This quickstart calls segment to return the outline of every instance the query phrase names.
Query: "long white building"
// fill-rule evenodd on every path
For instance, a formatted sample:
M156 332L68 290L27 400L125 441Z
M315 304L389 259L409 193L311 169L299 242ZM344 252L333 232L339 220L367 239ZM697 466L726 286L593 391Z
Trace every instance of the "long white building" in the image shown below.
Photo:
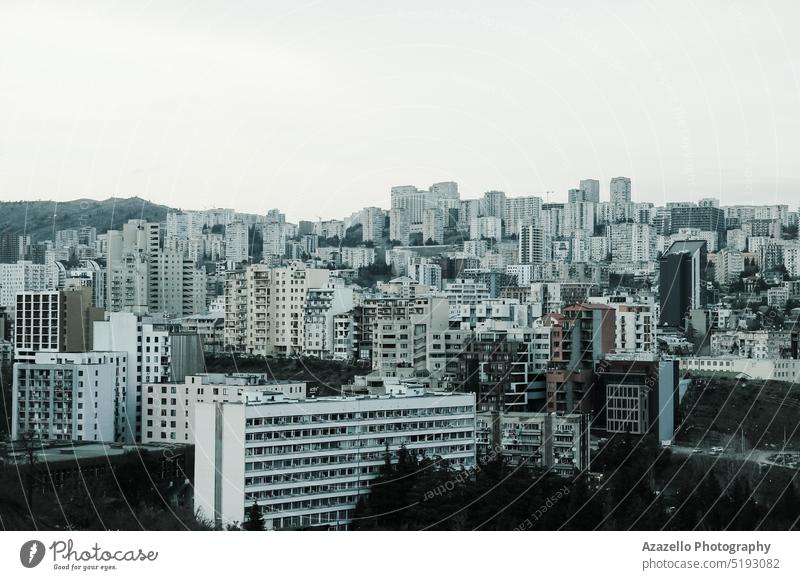
M352 518L358 499L369 492L369 483L378 476L385 461L387 449L395 462L400 447L404 445L410 452L440 458L443 463L454 468L469 468L475 464L475 399L473 393L424 394L421 389L406 389L392 395L325 398L302 400L281 400L273 395L251 397L244 403L199 403L196 408L195 450L195 509L219 526L245 521L248 509L256 501L261 507L266 529L324 528L346 529Z

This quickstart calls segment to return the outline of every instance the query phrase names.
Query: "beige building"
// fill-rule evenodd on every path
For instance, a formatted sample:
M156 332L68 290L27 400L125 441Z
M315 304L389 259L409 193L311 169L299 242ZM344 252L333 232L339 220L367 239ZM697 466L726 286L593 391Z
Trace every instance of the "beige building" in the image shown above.
M231 374L217 374L206 373L186 377L183 384L152 383L143 385L142 414L143 418L142 443L174 442L179 443L190 443L194 441L195 417L195 408L198 403L214 403L241 402L246 394L267 392L293 399L305 399L307 395L305 382L272 381L262 374L239 373Z

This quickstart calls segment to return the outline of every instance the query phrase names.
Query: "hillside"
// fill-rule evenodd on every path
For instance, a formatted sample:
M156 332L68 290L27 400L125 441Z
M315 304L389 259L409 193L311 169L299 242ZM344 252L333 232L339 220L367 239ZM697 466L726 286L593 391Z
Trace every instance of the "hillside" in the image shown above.
M795 384L786 382L755 380L744 381L721 376L695 378L681 404L682 423L676 435L676 441L679 445L709 447L715 445L741 447L743 430L745 449L772 449L782 447L785 441L789 448L796 449L800 444L797 416L800 409L800 391Z
M33 242L54 238L54 231L75 228L85 225L94 226L99 234L118 227L130 219L142 219L159 222L164 221L170 208L166 206L155 204L137 197L130 198L111 198L104 200L82 199L65 202L43 201L26 201L0 202L0 233L25 233L30 235Z

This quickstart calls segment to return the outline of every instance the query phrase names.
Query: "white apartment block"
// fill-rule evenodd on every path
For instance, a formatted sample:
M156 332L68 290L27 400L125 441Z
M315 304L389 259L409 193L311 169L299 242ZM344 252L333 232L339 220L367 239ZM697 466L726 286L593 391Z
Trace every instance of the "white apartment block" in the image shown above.
M340 257L341 263L355 270L367 267L375 263L376 259L376 255L375 248L361 247L342 247Z
M14 368L14 379L12 401L12 439L16 440L29 435L45 440L114 442L119 440L120 406L127 383L128 354L123 352L52 353L36 353L35 361L31 363L15 363Z
M250 373L223 374L219 373L204 373L185 377L184 383L149 383L142 386L143 397L142 410L144 425L142 436L142 443L171 443L192 444L195 439L195 411L198 403L214 403L241 402L247 394L266 392L295 399L305 399L307 394L306 383L302 382L268 380L267 375Z
M427 330L427 351L426 355L427 369L433 382L441 382L457 374L459 357L463 351L465 345L472 334L469 330L432 328Z
M442 244L444 240L444 217L442 211L437 208L426 209L423 215L422 231L423 245L431 241L435 244Z
M219 526L245 521L247 510L255 501L261 507L266 529L322 528L347 529L359 498L369 492L369 483L378 476L386 460L387 446L393 462L403 444L411 453L440 457L443 463L453 468L469 469L475 465L475 400L472 394L420 394L421 390L409 390L404 394L374 396L325 398L297 401L268 401L258 397L247 403L201 403L196 406L195 455L195 509Z
M236 264L248 261L250 255L248 234L249 236L249 228L247 224L240 222L235 222L225 226L225 260L230 263Z
M416 254L412 250L404 249L387 249L385 253L385 262L392 268L392 272L397 276L404 276L408 275L409 265Z
M430 193L427 191L419 190L414 186L409 185L405 186L396 186L391 188L391 209L405 209L407 213L411 231L416 232L422 231L423 217L426 209L430 208L434 205L428 200Z
M205 225L206 217L203 212L168 212L166 217L165 236L165 240L182 239L195 239L201 236Z
M516 279L516 285L520 287L528 286L532 280L534 266L531 264L510 264L505 267L506 274L514 276Z
M155 283L157 287L155 303L151 309L153 313L159 313L171 318L178 318L195 314L203 314L206 310L206 276L204 271L196 269L194 261L177 252L171 251L162 251L151 261L155 268Z
M303 351L304 355L325 359L333 358L335 347L335 334L334 319L336 315L343 314L352 310L354 304L352 287L330 285L329 287L309 289L307 293L303 324Z
M757 219L775 220L779 220L783 226L788 226L788 205L777 204L779 205L765 205L761 206L751 205L727 206L722 207L726 220L734 219L738 220L740 224Z
M463 245L463 253L470 256L481 257L485 255L488 250L489 244L487 240L475 239L477 240L464 240Z
M709 252L715 252L720 248L718 237L718 233L715 231L705 231L694 228L680 228L678 232L669 237L665 246L669 247L673 243L677 241L696 240L705 240L708 253Z
M614 306L616 310L616 324L615 353L648 353L656 351L655 330L658 320L655 314L655 304L625 304L610 303L610 306Z
M562 230L562 235L569 237L574 235L580 232L590 236L594 233L596 208L594 202L583 202L567 203L564 208L564 222Z
M205 314L198 314L185 317L180 320L180 326L182 331L188 333L193 333L199 336L204 352L216 353L220 353L224 351L224 331L225 327L224 322L224 312L218 311L212 311Z
M362 238L364 242L370 241L377 244L381 243L384 232L385 213L380 207L367 207L362 210L361 216L362 232Z
M419 284L436 290L441 290L442 279L441 266L431 262L426 258L414 258L408 267L408 276Z
M176 380L183 380L184 375L197 373L204 367L199 336L179 332L177 322L174 330L162 320L137 316L131 313L110 313L106 321L94 322L93 351L117 351L127 353L130 363L127 367L127 379L120 395L120 405L125 408L120 414L121 427L119 437L130 443L141 441L141 409L142 401L141 384L146 383L164 383Z
M12 264L0 264L0 306L8 308L15 308L17 293L28 291L42 291L55 289L56 287L48 271L48 267L44 265L36 265L29 261L20 261Z
M525 224L520 227L518 258L520 264L539 264L545 262L545 255L546 237L543 229L533 225Z
M375 313L371 324L373 369L380 371L383 376L394 376L396 367L407 366L421 371L426 368L427 336L429 332L446 330L449 325L449 309L447 301L443 298L419 297L406 299L398 298L385 298L374 301Z
M481 240L486 239L498 241L502 240L502 220L498 217L484 216L486 217L473 217L470 224L469 236L471 240Z
M489 289L485 283L465 278L459 278L446 283L442 295L447 298L449 306L449 317L454 320L460 312L461 305L473 305L485 300L489 299Z
M717 283L725 285L738 280L745 266L744 255L741 251L731 249L729 246L717 253L715 265L715 279Z
M303 350L305 311L308 289L327 287L330 279L330 270L307 268L300 262L293 262L287 266L275 269L263 264L252 265L242 270L229 273L226 277L225 308L225 349L264 356L268 354L301 354Z
M108 253L107 258L107 292L106 309L113 312L124 312L144 313L157 305L157 284L154 283L157 269L154 261L160 253L160 233L159 224L138 220L130 220L119 230L111 230L107 232Z
M409 212L403 208L396 208L389 211L389 239L398 241L403 246L409 245L410 237L410 229Z
M352 311L334 315L333 320L333 335L334 339L333 354L333 359L336 360L348 361L357 358L356 348L357 344L355 334L355 320Z
M611 232L610 239L610 252L613 261L618 263L649 262L655 259L654 245L655 239L652 228L649 224L627 223L616 223L609 226Z
M334 238L343 239L346 232L344 221L340 220L327 220L323 221L315 222L314 227L314 233L322 238Z
M541 210L542 198L535 196L524 196L526 197L506 198L506 206L503 219L506 235L519 235L521 225L533 223L538 217Z
M281 257L285 255L286 251L286 243L287 239L286 230L286 224L278 222L270 222L263 225L262 230L262 242L263 240L262 252L265 259L269 256Z
M473 218L484 215L484 199L470 199L468 200L461 200L459 210L458 225L458 229L464 231L468 231Z
M486 299L474 304L462 304L450 319L459 328L463 330L502 330L521 327L528 327L531 321L529 304L521 304L517 299L503 298Z
M794 243L788 243L783 246L783 262L786 268L788 275L794 277L800 276L800 244Z

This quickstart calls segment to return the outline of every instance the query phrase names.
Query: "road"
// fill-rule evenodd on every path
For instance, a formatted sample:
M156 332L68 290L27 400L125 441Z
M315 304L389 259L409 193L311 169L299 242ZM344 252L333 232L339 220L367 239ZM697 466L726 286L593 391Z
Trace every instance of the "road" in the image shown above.
M711 455L709 449L703 449L701 453L694 453L695 448L691 447L677 446L673 445L670 448L675 455L695 455L703 457L723 457L729 459L733 459L755 463L759 465L773 465L783 467L785 465L769 460L769 457L777 453L775 450L760 450L756 449L750 450L746 450L744 453L737 451L726 450L722 455ZM786 449L782 452L796 454L800 452Z

